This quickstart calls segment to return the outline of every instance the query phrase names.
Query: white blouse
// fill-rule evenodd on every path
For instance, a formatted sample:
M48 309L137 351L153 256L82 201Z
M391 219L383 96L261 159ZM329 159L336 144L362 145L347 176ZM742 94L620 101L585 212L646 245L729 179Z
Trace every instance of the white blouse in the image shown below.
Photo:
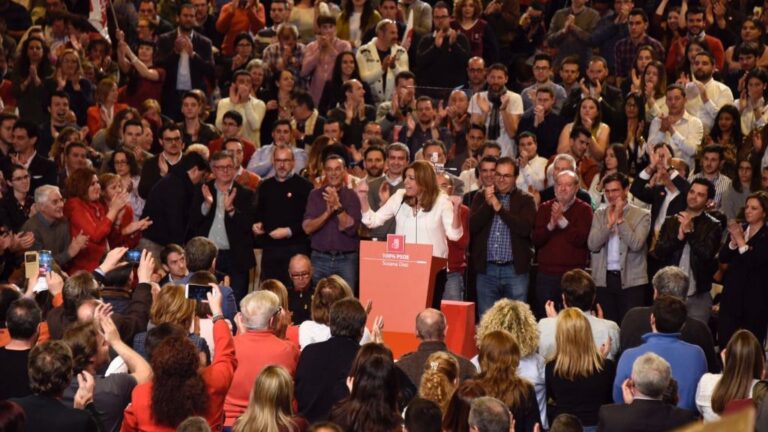
M711 401L714 389L721 378L722 374L705 373L701 378L698 384L695 397L696 405L705 422L711 422L719 420L720 416L712 410ZM752 381L752 387L750 390L749 397L752 398L752 389L758 381L756 379Z
M415 215L411 206L403 203L405 193L405 189L400 189L392 195L386 203L376 212L369 210L362 215L362 223L369 228L377 228L395 216L396 221L396 234L404 235L407 243L429 244L433 246L432 256L448 258L448 249L447 240L458 241L463 234L463 227L453 228L453 204L446 194L440 193L431 210L427 212L420 209Z

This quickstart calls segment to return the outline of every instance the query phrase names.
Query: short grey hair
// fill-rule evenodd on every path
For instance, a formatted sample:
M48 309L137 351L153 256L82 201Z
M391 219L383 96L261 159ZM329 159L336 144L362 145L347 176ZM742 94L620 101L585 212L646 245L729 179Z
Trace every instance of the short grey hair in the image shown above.
M475 427L480 432L509 432L511 423L511 415L507 406L501 401L495 398L486 396L477 398L472 401L468 419L469 427Z
M410 150L408 146L403 143L399 142L395 142L390 144L386 147L386 156L389 157L389 153L393 151L398 151L403 152L405 153L408 160L410 161Z
M678 299L684 299L689 287L689 277L682 269L676 266L668 266L659 270L654 276L652 280L652 285L658 296L665 295L674 297Z
M280 299L275 293L265 290L259 290L251 293L244 297L240 303L240 307L244 326L249 330L264 330L269 328L271 318L279 312L280 308Z
M50 185L42 185L35 189L34 194L34 199L35 203L40 204L47 202L49 198L50 192L55 192L61 194L60 190L58 186Z
M639 357L634 361L631 374L634 386L641 394L650 398L660 399L665 391L668 387L671 379L671 366L665 359L654 353L649 352Z
M561 160L565 160L569 162L572 168L571 171L576 172L577 168L577 163L574 157L569 154L563 153L559 153L561 154L556 155L554 160L552 164L553 168L554 166L557 162Z

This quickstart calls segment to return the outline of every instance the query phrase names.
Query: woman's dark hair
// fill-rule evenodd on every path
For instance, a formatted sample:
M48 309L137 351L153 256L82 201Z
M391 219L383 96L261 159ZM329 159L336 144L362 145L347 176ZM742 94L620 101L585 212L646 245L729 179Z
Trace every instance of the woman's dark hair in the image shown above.
M131 264L127 265L121 265L104 274L103 286L106 288L129 289L132 281L133 270L138 266L135 264Z
M243 40L247 40L253 48L254 44L254 40L252 36L247 32L240 32L235 36L234 41L234 46L236 47L239 42Z
M78 198L88 203L88 191L93 180L93 179L97 174L92 168L79 168L69 175L66 181L66 190L68 198Z
M696 46L700 47L703 51L709 53L711 56L711 51L708 45L702 41L698 41L694 39L691 39L685 49L683 60L683 64L680 70L678 70L678 76L682 73L690 74L692 65L688 57L689 52L692 46ZM670 77L670 81L673 79Z
M398 386L394 362L388 349L383 344L365 344L358 352L357 357L368 357L363 361L353 361L353 384L350 396L343 400L332 409L331 420L342 426L346 431L385 432L390 432L402 424L402 418L399 413L398 406Z
M119 148L112 153L107 163L107 168L106 172L112 173L116 174L115 163L114 165L115 157L119 154L125 155L128 163L131 176L136 176L140 174L139 167L135 155L131 152L121 148Z
M24 410L16 403L8 400L0 401L0 431L7 432L22 432L26 431L26 416Z
M732 187L736 192L743 193L743 186L738 176L738 172L742 163L746 163L750 166L752 175L749 183L751 191L760 189L760 175L755 175L755 167L753 167L751 162L748 157L744 157L739 159L736 164L736 168L737 174L734 178L732 182Z
M616 169L618 173L625 173L625 174L629 172L629 159L628 152L625 146L621 144L611 144L608 149L612 150L617 160L617 167ZM604 178L607 169L605 163L603 163L600 174L600 179Z
M443 419L442 426L443 430L448 430L458 432L469 432L468 420L471 402L478 397L486 396L486 392L484 388L478 381L470 379L461 383L454 392L449 402Z
M645 107L645 100L643 96L639 94L635 93L628 93L625 98L623 108L626 108L626 104L630 101L634 101L637 106L638 114L638 118L641 122L646 118ZM626 115L625 109L622 114Z
M372 14L374 10L370 0L365 0L363 6L363 10L361 14L360 21L360 28L362 33L367 25ZM344 21L349 22L354 11L354 6L353 1L349 0L350 1L342 2L343 10L339 18L340 20Z
M164 340L152 351L151 364L154 375L151 399L151 412L153 420L158 424L175 428L188 417L198 415L204 415L208 406L208 396L205 382L198 372L200 361L197 348L187 337L177 337L173 336Z
M23 80L29 75L29 68L31 64L28 54L28 48L32 41L36 41L42 44L43 54L37 69L38 76L42 79L45 79L48 75L52 73L52 68L49 57L50 53L50 49L46 42L41 38L37 36L29 36L23 43L16 62L15 70Z
M341 67L344 56L351 56L355 61L355 54L350 51L346 51L339 53L336 57L332 71L331 82L332 87L340 89L343 85L343 81ZM350 79L355 79L360 80L359 69L356 60L355 63L354 70ZM361 23L366 22L361 17ZM353 3L350 1L346 3ZM370 4L367 1L366 4Z
M735 105L726 104L719 110L717 114L710 132L710 136L714 141L719 143L723 136L724 132L720 128L719 123L720 117L724 114L729 114L733 120L733 125L730 132L730 142L736 146L740 146L743 139L740 120L741 118L738 109Z

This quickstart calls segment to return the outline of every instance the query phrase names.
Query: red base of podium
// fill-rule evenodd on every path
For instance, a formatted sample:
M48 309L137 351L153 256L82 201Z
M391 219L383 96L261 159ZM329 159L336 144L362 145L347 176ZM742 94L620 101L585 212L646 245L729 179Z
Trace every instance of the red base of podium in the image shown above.
M477 354L477 350L475 338L475 304L472 302L454 301L443 300L441 303L441 310L445 316L447 321L446 344L451 351L466 358L472 358Z

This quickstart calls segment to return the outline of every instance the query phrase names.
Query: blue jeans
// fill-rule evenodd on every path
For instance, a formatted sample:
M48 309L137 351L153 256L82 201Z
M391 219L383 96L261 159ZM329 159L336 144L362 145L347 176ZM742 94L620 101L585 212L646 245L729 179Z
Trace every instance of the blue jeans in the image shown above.
M359 255L357 251L346 253L329 253L313 250L311 254L311 260L313 271L313 285L317 284L319 280L326 277L334 274L343 278L349 285L352 289L354 293L358 293L356 289L358 278L358 267Z
M464 283L463 272L448 272L446 282L442 299L444 300L463 301L464 287Z
M528 273L517 274L512 264L506 265L498 265L488 262L484 273L477 273L477 279L478 317L482 317L485 312L493 306L495 302L503 298L507 298L523 302L527 302L527 297L529 277Z

